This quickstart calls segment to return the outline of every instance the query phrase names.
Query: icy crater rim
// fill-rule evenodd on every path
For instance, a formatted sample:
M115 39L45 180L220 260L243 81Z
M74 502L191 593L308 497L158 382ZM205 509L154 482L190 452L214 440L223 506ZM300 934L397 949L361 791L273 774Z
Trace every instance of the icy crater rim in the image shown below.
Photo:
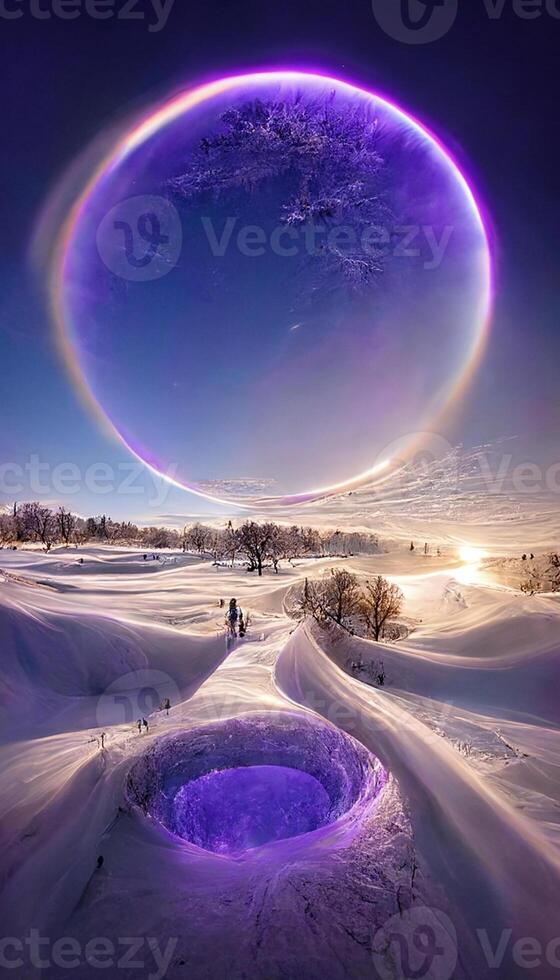
M173 836L206 852L233 857L325 830L350 813L366 812L382 790L389 776L377 758L356 740L333 725L308 715L289 712L259 713L248 714L166 735L154 742L129 771L126 788L126 800Z

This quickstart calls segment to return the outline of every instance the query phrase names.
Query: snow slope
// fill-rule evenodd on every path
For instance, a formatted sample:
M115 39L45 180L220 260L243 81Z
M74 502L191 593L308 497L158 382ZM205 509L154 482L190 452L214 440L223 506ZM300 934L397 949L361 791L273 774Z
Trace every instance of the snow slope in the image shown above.
M92 937L104 937L117 948L121 937L143 937L143 966L113 967L119 977L158 976L156 958L161 952L169 978L359 978L407 976L403 947L420 975L440 979L526 976L515 941L530 936L542 951L531 975L544 979L558 974L546 946L560 934L557 910L560 891L560 710L557 697L560 596L525 596L492 580L474 563L466 567L450 549L438 559L412 555L400 543L385 555L349 558L344 564L362 576L384 573L405 591L407 613L419 624L405 641L378 644L290 620L286 598L310 570L307 562L259 578L178 555L148 571L139 554L91 549L54 553L0 552L1 705L0 858L4 935L24 939L33 927L49 940L42 951L49 961L42 972L27 961L19 976L53 978L73 974L53 961L53 943L71 936L83 951ZM311 832L228 856L200 849L159 823L150 792L131 794L131 772L144 773L167 793L186 773L185 747L205 746L210 730L220 758L200 749L197 772L223 765L234 730L236 765L278 763L277 741L289 730L290 764L316 776L334 793L326 746L342 732L341 752L365 751L363 783L335 798L332 821ZM219 601L236 595L252 620L246 640L227 646ZM387 685L376 689L350 663L383 660ZM412 921L438 940L439 952L429 963L410 930ZM74 975L97 978L100 968L82 960ZM312 564L317 576L335 563L325 559ZM499 968L490 962L506 931ZM139 735L134 723L146 716L150 731ZM387 773L372 791L372 773ZM169 696L170 714L158 707Z

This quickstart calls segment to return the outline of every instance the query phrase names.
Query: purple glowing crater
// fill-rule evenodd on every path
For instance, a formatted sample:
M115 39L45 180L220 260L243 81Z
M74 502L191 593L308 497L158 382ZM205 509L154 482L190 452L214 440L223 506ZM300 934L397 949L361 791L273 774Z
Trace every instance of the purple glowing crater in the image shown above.
M187 784L174 796L174 821L180 836L204 849L220 853L238 853L276 840L288 838L315 830L328 822L330 802L327 792L316 778L296 769L282 766L249 766L211 772Z
M324 832L330 825L347 817L355 821L368 809L385 784L386 774L376 759L355 741L332 726L302 716L285 713L280 715L251 715L164 738L155 743L129 773L127 792L129 800L173 835L203 850L227 856L236 856L290 838Z

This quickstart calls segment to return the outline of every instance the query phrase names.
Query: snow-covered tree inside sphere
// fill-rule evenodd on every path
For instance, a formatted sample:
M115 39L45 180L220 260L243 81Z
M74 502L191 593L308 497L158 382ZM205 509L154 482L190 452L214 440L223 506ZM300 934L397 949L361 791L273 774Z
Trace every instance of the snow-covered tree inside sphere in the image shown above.
M474 363L483 338L491 293L489 248L483 221L470 185L443 146L418 123L387 100L333 79L297 72L274 72L222 80L176 96L131 128L94 175L73 212L64 243L57 283L59 333L67 359L89 400L138 456L179 483L214 497L296 497L351 481L383 464L389 446L435 424Z

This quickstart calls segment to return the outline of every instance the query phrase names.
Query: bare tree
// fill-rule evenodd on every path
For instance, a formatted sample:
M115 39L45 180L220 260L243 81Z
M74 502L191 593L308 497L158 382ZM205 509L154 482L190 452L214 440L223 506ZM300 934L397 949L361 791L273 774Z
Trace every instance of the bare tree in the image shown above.
M87 538L96 538L98 533L98 527L96 519L93 517L89 517L86 521L85 531Z
M224 540L224 535L217 530L212 530L212 531L208 539L206 548L210 553L215 564L217 565L223 554Z
M180 540L181 547L183 552L187 551L189 536L189 530L188 525L185 525L182 532Z
M40 541L48 551L56 535L56 520L55 515L50 508L37 502L25 503L17 512L17 516L23 530L24 536L23 540L30 539Z
M143 528L140 533L140 540L143 545L151 548L160 549L176 547L178 543L178 536L176 532L166 528L150 526L152 527Z
M294 549L295 542L290 534L290 529L274 524L270 524L270 532L269 555L275 572L278 573L280 560L290 558Z
M343 568L338 570L332 570L331 574L326 580L324 586L324 594L326 607L330 616L338 625L345 626L347 622L359 609L360 591L357 576Z
M296 525L286 526L271 522L261 523L247 521L237 529L230 520L225 527L215 528L198 523L184 527L182 533L163 527L140 528L130 522L118 522L105 515L80 518L61 505L56 512L37 502L19 504L14 504L12 513L0 512L0 544L12 541L41 541L48 550L54 541L84 543L88 541L121 542L154 548L180 547L213 556L215 560L224 558L231 561L232 568L238 556L244 556L250 570L262 575L265 565L272 566L277 573L282 560L340 553L342 545L348 551L369 553L379 550L376 536L352 532L324 531ZM321 586L313 584L309 589L317 595L316 614L320 619L319 597L326 617L339 620L337 589L343 584L333 572L333 580L325 579Z
M557 553L551 553L549 556L549 560L550 564L548 570L551 580L551 590L555 592L560 591L560 555Z
M56 514L56 526L58 535L67 546L70 542L70 540L76 528L76 517L62 506L60 506Z
M275 525L270 523L260 524L253 521L246 521L239 530L240 551L248 558L250 564L249 571L257 571L261 577L266 560L270 560Z
M297 619L303 619L309 616L313 617L320 623L324 625L330 618L324 596L324 583L320 583L311 581L306 577L302 591L296 599L294 607L294 617Z
M332 570L330 575L321 580L314 582L305 581L303 590L296 604L296 615L300 618L311 614L320 623L334 622L346 629L350 628L352 617L359 613L361 606L361 594L357 576L345 569Z
M306 555L320 555L324 554L324 540L319 531L310 527L300 529L300 536L303 552Z
M208 549L211 537L213 533L212 529L198 522L186 531L184 538L187 548L194 550L201 554Z
M85 526L81 526L79 522L74 533L74 538L77 544L85 544L88 539L88 535Z
M13 541L16 537L16 530L14 517L8 513L2 513L0 516L0 544L3 545Z
M223 548L223 553L231 562L231 566L234 566L237 553L240 547L240 536L238 531L233 526L233 525L230 519L224 533Z
M371 581L367 580L361 603L361 609L368 631L377 642L382 637L385 626L390 619L394 618L400 614L404 597L400 589L395 585L388 582L384 577L379 575Z
M24 522L21 515L21 508L16 501L13 505L13 511L12 513L14 525L16 541L25 541L25 531Z

